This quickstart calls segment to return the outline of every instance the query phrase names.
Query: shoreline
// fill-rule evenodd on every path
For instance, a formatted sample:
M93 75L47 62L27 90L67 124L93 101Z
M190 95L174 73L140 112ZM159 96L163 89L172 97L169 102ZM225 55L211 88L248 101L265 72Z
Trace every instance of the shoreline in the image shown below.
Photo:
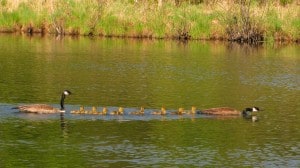
M7 2L2 4L2 10L0 13L0 33L41 34L50 34L66 36L84 36L130 38L153 39L201 40L210 41L214 40L223 41L230 41L244 43L277 42L300 42L300 21L299 4L295 1L285 4L280 4L281 1L275 0L261 4L257 1L244 0L237 3L233 0L222 2L215 2L189 3L186 1L178 1L178 4L170 0L160 4L153 2L128 1L124 2L108 0L97 1L91 0L86 3L82 0L71 0L67 2L61 2L57 0L45 1L39 1L35 4L31 4L25 0L21 0L14 2Z
M188 39L184 39L176 37L162 37L158 38L156 37L138 36L134 36L114 35L101 35L103 34L95 35L90 35L74 34L70 33L62 34L51 33L37 32L30 33L21 31L12 31L10 30L6 31L2 31L0 28L0 35L7 35L11 34L16 35L25 35L31 37L38 36L42 37L46 36L65 37L72 37L76 38L80 37L95 38L108 38L127 39L148 40L171 40L184 41L182 42L189 41L205 41L210 42L208 41L215 42L234 42L234 43L255 45L259 44L268 43L268 41L259 41L251 43L239 41L231 41L227 39L221 37L213 38L200 38L194 39L192 38ZM300 44L300 39L291 40L291 39L278 38L273 40L272 43L284 43L288 44L289 43Z

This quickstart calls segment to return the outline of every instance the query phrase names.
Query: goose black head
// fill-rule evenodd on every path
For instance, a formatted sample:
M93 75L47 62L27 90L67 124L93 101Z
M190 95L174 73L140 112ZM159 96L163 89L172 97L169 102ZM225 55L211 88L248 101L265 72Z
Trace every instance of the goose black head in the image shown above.
M249 108L245 108L244 111L247 112L257 112L261 110L260 108L256 107L247 107Z
M254 114L251 112L256 112L261 111L261 109L257 107L253 106L255 107L251 107L245 108L242 112L243 116L246 117L252 116Z
M261 109L257 107L252 107L252 111L255 112L261 111Z
M72 94L69 90L65 90L64 89L63 94L67 96L67 95L71 95Z
M68 90L64 90L62 94L60 103L61 107L61 111L64 111L64 99L67 97L65 96L71 95L71 92Z

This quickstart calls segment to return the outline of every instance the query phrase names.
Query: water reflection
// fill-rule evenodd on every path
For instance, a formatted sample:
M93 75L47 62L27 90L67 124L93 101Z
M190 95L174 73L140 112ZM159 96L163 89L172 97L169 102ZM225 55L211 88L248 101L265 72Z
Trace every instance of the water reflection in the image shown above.
M0 36L0 72L0 136L0 162L2 167L70 167L76 165L80 167L237 167L244 165L251 167L299 167L299 129L298 119L299 71L299 46L294 45L284 46L238 46L234 44L191 41L184 45L175 41L143 40L68 38L58 39L51 37L44 38L36 37L30 38L22 36ZM241 118L218 118L201 115L177 115L155 116L149 114L164 105L170 112L181 107L188 109L194 105L201 109L224 106L241 109L254 105L266 109L258 115L259 123ZM67 88L74 93L66 103L67 112L63 114L38 115L16 112L10 108L17 104L46 103L58 107L60 91ZM86 106L108 107L111 112L121 106L126 108L124 116L83 115L69 114L71 110L78 109L80 105ZM146 107L144 116L127 115L141 106Z
M67 121L65 119L64 113L60 113L60 124L62 132L62 137L65 138L63 139L68 138L68 128Z

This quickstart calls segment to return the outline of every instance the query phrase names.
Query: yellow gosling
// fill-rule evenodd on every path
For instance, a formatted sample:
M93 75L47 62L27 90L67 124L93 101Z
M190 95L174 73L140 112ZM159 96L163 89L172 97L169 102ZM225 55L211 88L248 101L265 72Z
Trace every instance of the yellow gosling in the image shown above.
M87 110L85 110L80 113L81 114L87 114L91 113Z
M109 110L105 107L103 107L102 112L98 113L101 115L107 115L108 111Z
M93 110L89 113L92 114L99 114L98 110L97 112L97 107L93 106L92 109Z
M166 115L166 111L165 107L162 107L160 111L155 111L150 114L157 115Z
M71 114L80 114L84 113L85 109L84 111L84 106L80 106L79 110L75 110L71 111Z
M181 108L178 109L178 111L172 112L171 113L171 114L182 115L186 113L184 110L185 109L181 107Z
M120 108L116 111L113 111L109 114L112 115L123 115L124 113L124 108L122 107L118 107Z
M129 114L138 115L144 115L144 107L141 107L140 110L132 112Z
M89 114L89 111L84 109L85 110L80 111L79 115L80 114Z
M196 114L197 112L197 110L195 106L192 106L191 110L186 113L189 114Z

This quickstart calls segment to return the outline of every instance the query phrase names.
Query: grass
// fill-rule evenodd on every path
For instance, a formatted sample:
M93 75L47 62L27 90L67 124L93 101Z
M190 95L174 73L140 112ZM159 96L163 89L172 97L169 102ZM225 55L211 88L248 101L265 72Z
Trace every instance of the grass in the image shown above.
M295 41L300 39L299 28L300 30L300 15L299 6L296 1L290 0L242 0L237 2L233 0L226 1L216 0L212 1L204 0L202 4L201 1L187 1L181 0L179 4L174 4L174 1L169 0L163 1L162 6L158 6L157 1L140 1L136 2L132 0L67 0L63 1L55 0L50 1L38 0L34 4L27 0L12 1L4 0L0 0L0 31L5 32L28 32L28 29L32 27L37 30L45 29L45 33L65 34L76 35L93 35L125 37L169 38L200 39L236 39L248 37L250 32L255 32L254 36L260 33L264 40L276 40ZM236 36L243 33L246 36Z

